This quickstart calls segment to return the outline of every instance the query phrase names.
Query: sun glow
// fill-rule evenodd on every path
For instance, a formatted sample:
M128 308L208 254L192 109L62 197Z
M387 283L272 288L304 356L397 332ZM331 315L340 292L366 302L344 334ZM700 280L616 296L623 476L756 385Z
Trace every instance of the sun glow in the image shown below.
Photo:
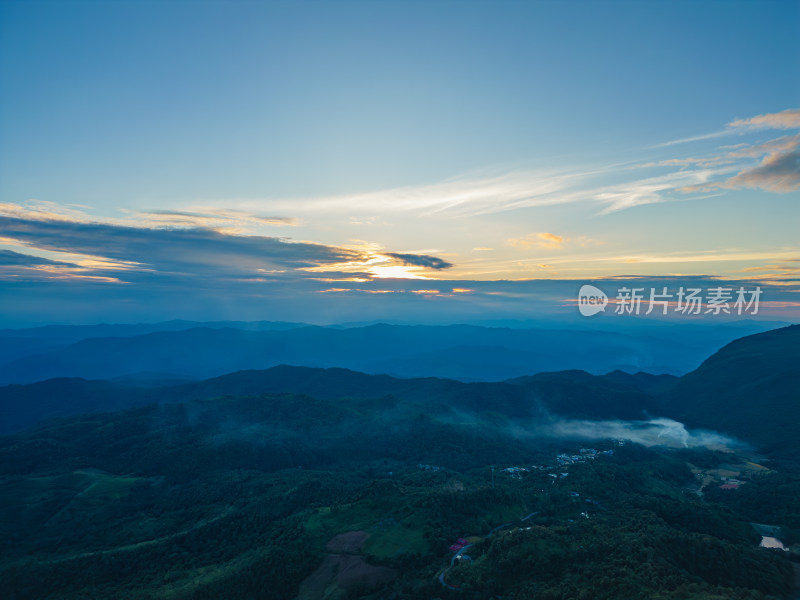
M410 279L432 279L430 278L416 273L417 267L413 267L401 265L394 265L390 266L372 266L367 269L375 278Z

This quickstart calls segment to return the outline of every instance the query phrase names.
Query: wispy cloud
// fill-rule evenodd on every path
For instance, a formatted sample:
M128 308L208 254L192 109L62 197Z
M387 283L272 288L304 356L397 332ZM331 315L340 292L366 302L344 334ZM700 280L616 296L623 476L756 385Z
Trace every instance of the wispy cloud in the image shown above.
M682 170L666 174L629 181L593 190L587 194L595 201L604 205L600 212L605 214L638 206L662 202L674 199L671 194L679 190L685 190L694 186L698 187L713 179L721 171L709 169L696 169L694 170Z
M789 109L776 113L768 113L745 119L738 119L731 122L723 129L713 132L670 141L654 146L654 148L659 148L700 141L738 134L748 131L775 129L795 129L800 128L800 109Z
M564 194L586 179L603 175L615 171L616 167L551 170L534 169L510 171L498 174L482 172L468 174L436 183L325 197L252 200L232 200L247 209L262 206L268 206L276 210L290 210L312 215L335 213L350 215L355 211L385 215L393 213L411 213L425 218L438 215L459 216L473 216L531 206L543 206L562 203ZM356 224L367 224L366 220L356 219Z
M512 246L525 249L534 247L550 249L558 249L562 248L565 241L564 237L548 232L535 232L527 235L521 238L512 238L507 241Z
M95 220L83 209L87 207L79 207L67 205L61 205L55 202L38 200L29 200L22 204L4 203L0 202L0 215L22 219L76 222L90 222Z
M606 213L642 205L677 199L682 195L711 190L748 188L759 189L775 193L787 193L800 188L800 158L797 151L800 146L800 134L792 134L753 143L744 143L721 148L704 156L682 156L662 160L657 163L644 164L640 167L656 166L677 169L665 174L651 177L635 179L588 191L587 196L606 205L602 212ZM800 128L800 109L791 109L778 113L766 114L751 118L733 121L726 130L662 144L662 147L690 141L715 138L732 133L771 129L780 130Z
M654 145L652 148L663 148L682 144L708 140L730 135L734 132L730 129L723 129L714 132L673 140Z
M233 233L243 233L251 226L293 226L298 225L296 219L287 217L264 216L240 210L205 208L198 211L159 210L147 211L135 211L134 215L140 224L157 227L191 228L200 227L226 231Z
M440 217L471 217L518 209L580 203L597 206L602 214L660 202L687 199L687 194L707 189L732 189L738 187L752 187L775 193L783 193L797 188L794 154L800 135L785 135L768 140L762 139L719 148L705 155L676 154L672 147L686 142L720 138L731 134L746 135L770 130L783 131L800 127L800 110L791 109L733 121L720 131L667 142L657 147L670 150L671 155L655 160L608 164L582 165L559 169L523 169L504 172L476 172L434 183L326 197L250 200L234 201L247 210L265 206L276 211L292 211L312 215L341 213L349 216L351 224L372 224L378 217L352 218L354 212L376 215L407 213L423 218Z
M202 207L191 210L121 210L126 216L113 218L109 217L100 218L89 213L90 206L62 205L54 202L33 199L20 204L0 203L0 215L25 219L93 223L101 223L140 228L203 228L232 233L245 233L266 226L275 227L294 226L298 224L297 219L290 217L268 216L243 210Z
M759 115L751 118L735 120L729 126L733 128L768 129L793 129L800 128L800 109L788 109L777 113L771 113Z
M738 249L719 249L703 252L685 252L679 251L668 253L655 254L647 253L608 257L607 259L616 262L661 263L725 262L739 262L746 261L787 259L798 255L798 250L789 250L764 252L746 251Z

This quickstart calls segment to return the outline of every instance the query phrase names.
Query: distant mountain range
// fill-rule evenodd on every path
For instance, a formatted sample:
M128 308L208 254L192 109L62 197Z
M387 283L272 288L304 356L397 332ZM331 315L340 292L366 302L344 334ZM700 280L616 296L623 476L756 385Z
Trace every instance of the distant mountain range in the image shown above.
M30 384L0 386L0 433L14 432L48 418L122 409L156 403L174 403L212 398L254 396L265 394L294 394L322 400L361 400L386 398L427 407L432 414L486 418L492 412L508 418L543 423L554 416L589 420L612 419L635 420L661 416L673 418L694 427L710 428L740 437L767 451L800 453L800 436L796 435L800 418L800 326L792 326L737 339L714 354L693 372L678 378L669 375L629 374L618 370L599 376L578 370L544 373L496 382L466 382L432 377L403 379L385 375L371 375L346 369L279 366L264 370L245 370L197 382L142 386L133 381L89 381L78 378L62 378ZM189 336L197 346L195 354L210 362L216 356L220 364L234 364L227 355L201 345L211 340L237 340L252 350L262 342L262 333L232 330L190 329L177 338L184 344ZM166 336L165 342L176 339L173 334L155 333L129 338L113 338L78 342L92 349L92 356L98 356L99 348L152 351L151 336ZM310 337L326 336L330 344L340 339L335 330L304 328L297 330ZM172 371L167 348L156 357L146 355L141 362L155 365L159 356L162 368ZM374 331L344 330L368 343ZM401 337L409 331L390 327L388 331ZM240 349L236 356L242 359L247 353Z
M181 320L174 320L151 324L107 324L85 325L50 325L19 329L0 329L0 364L31 356L43 354L63 349L77 342L91 338L132 337L158 332L175 332L200 327L212 329L224 329L229 328L252 331L285 330L307 326L303 323L275 322L268 321L246 322L227 321L221 322L200 322Z
M192 323L184 320L156 324L73 326L50 326L18 330L0 330L0 384L37 382L57 377L76 377L108 380L117 379L136 386L205 379L244 369L264 369L283 364L321 368L341 367L368 373L408 377L437 377L467 381L498 381L550 371L583 370L597 375L615 370L681 375L697 367L706 357L733 339L777 326L769 323L743 322L724 325L644 325L639 329L604 330L591 327L559 329L550 327L520 328L462 325L440 326L379 324L355 327L316 327L299 323L245 322Z

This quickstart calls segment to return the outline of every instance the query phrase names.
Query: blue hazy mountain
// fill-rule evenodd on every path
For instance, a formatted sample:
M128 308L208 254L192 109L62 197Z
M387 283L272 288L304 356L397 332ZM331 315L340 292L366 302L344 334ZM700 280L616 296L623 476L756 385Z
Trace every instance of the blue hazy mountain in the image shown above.
M221 322L200 322L181 320L173 320L164 322L143 324L46 325L42 326L16 329L0 329L0 364L33 355L40 354L63 348L82 340L101 337L130 337L157 332L181 331L202 326L213 329L228 328L257 331L274 330L285 330L307 325L302 323L262 321L248 322L225 321Z
M385 373L400 377L439 377L471 381L498 381L542 372L577 369L600 375L615 370L681 375L697 367L701 361L725 344L745 334L763 330L775 324L745 323L715 326L646 326L616 331L593 328L509 328L462 325L441 326L380 324L361 327L322 327L270 322L244 323L228 322L205 324L202 328L191 322L177 321L152 325L53 326L23 330L0 331L0 383L29 383L57 377L80 377L90 379L137 378L146 385L149 379L204 379L243 369L263 369L282 364L323 368L342 367L369 373Z

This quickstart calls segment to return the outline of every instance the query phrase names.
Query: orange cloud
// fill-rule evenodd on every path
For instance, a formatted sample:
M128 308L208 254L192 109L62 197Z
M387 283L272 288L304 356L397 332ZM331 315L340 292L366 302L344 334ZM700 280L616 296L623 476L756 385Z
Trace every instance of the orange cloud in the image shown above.
M507 240L512 246L520 248L527 248L538 247L552 249L558 249L562 248L564 243L568 239L561 236L547 232L535 232L527 235L521 238L514 238Z

